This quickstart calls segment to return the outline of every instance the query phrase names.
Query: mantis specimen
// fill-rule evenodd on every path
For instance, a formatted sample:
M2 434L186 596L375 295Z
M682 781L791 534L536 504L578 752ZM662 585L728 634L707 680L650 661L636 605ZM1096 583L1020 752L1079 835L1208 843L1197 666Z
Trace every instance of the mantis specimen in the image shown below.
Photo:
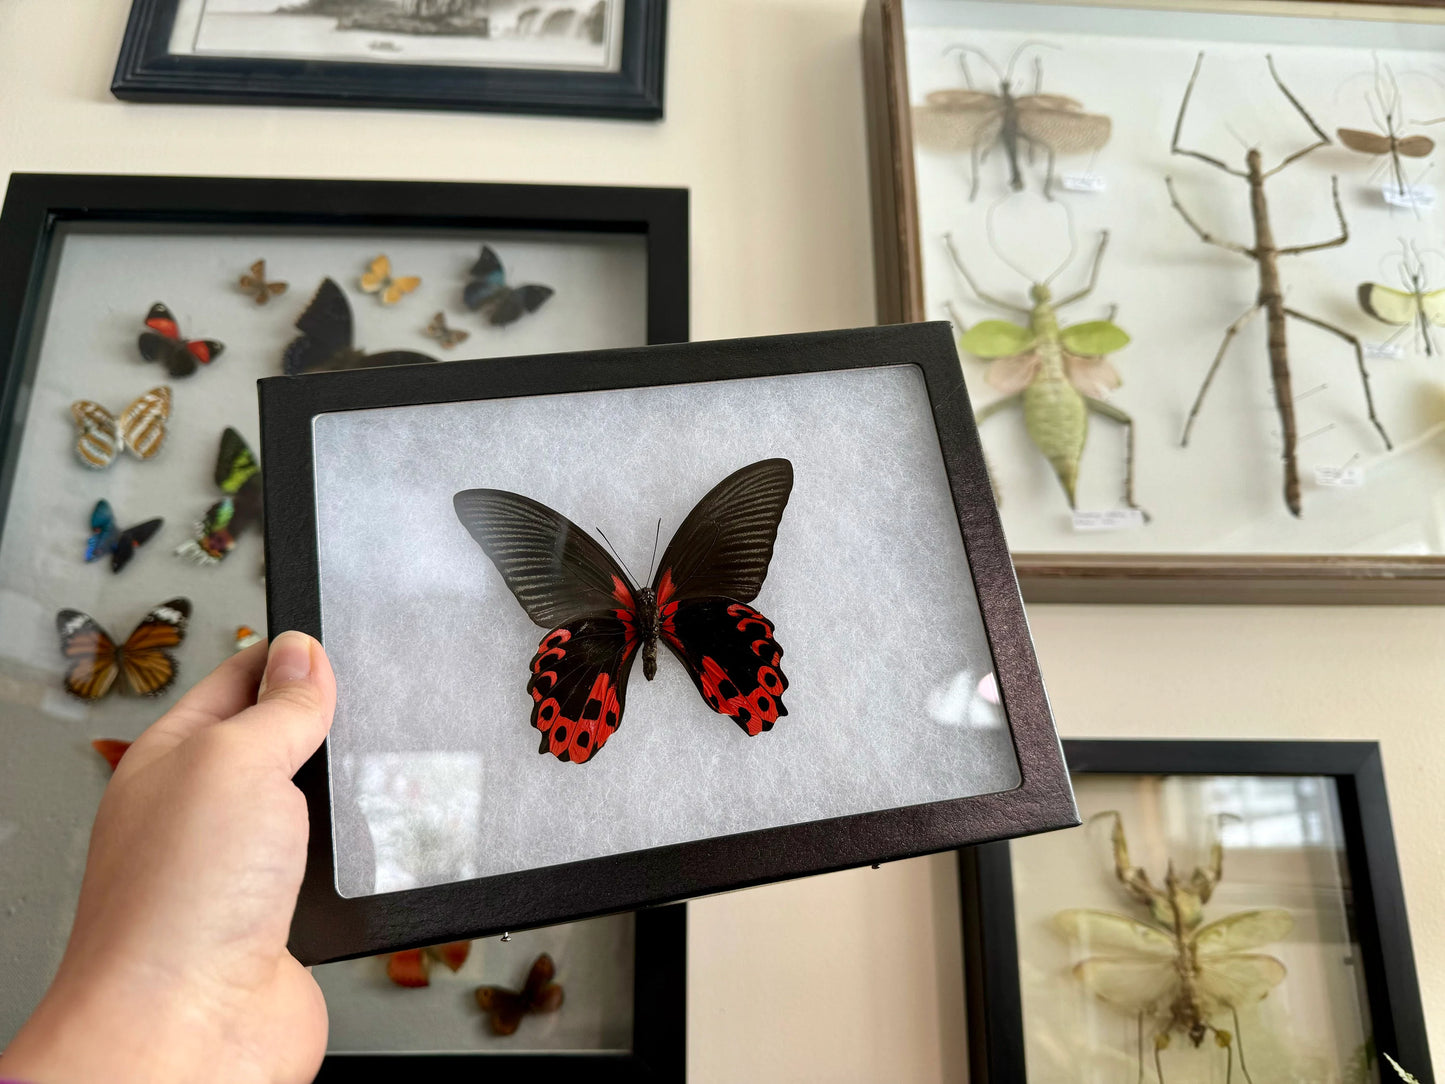
M958 345L967 353L991 361L985 380L1006 396L976 411L977 423L1016 403L1021 404L1028 435L1053 468L1071 507L1075 507L1078 472L1087 437L1089 413L1099 414L1126 427L1125 504L1134 509L1134 422L1128 414L1099 397L1121 384L1121 378L1105 356L1127 346L1130 337L1110 319L1059 327L1058 311L1087 297L1095 288L1108 240L1108 231L1102 232L1086 286L1055 301L1049 284L1073 261L1074 250L1046 280L1030 284L1031 307L1018 306L985 293L971 276L949 234L944 241L955 267L981 302L1026 317L1027 327L1001 320L984 320L961 332Z
M1402 260L1399 270L1403 291L1370 282L1361 283L1358 288L1358 300L1364 311L1376 319L1400 328L1390 337L1390 341L1413 326L1421 338L1427 357L1437 352L1433 343L1432 326L1445 326L1445 290L1427 290L1424 260L1415 246L1402 241Z
M1033 92L1022 96L1014 94L1014 67L1026 50L1044 43L1026 42L1017 47L1003 71L980 49L963 45L951 46L948 52L957 52L967 88L932 91L914 112L916 132L921 143L941 150L970 152L970 201L977 197L980 165L994 145L1001 145L1007 158L1010 187L1016 191L1025 188L1019 153L1021 142L1031 154L1037 148L1047 154L1046 195L1051 187L1055 155L1095 151L1106 144L1111 134L1111 120L1106 116L1084 113L1082 103L1065 96L1041 93L1042 67L1035 57ZM975 55L994 72L998 88L993 92L974 88L967 58Z
M1246 182L1254 231L1253 245L1245 245L1215 236L1200 225L1181 204L1171 176L1165 181L1173 207L1202 242L1231 251L1256 262L1260 282L1255 302L1227 329L1187 417L1180 444L1186 446L1199 410L1231 342L1246 323L1264 311L1267 324L1267 345L1275 404L1281 422L1284 500L1291 514L1301 516L1301 495L1296 451L1298 439L1286 330L1288 317L1332 333L1353 346L1369 418L1389 450L1391 442L1376 414L1361 343L1357 337L1336 326L1285 305L1278 259L1345 245L1349 236L1339 197L1338 177L1332 178L1332 197L1340 232L1337 237L1309 244L1281 247L1274 240L1266 195L1266 181L1317 149L1329 145L1331 141L1281 79L1270 56L1266 58L1274 84L1315 135L1315 141L1287 155L1267 171L1257 145L1246 152L1244 170L1234 168L1219 159L1179 145L1187 110L1205 55L1200 52L1182 100L1171 143L1171 153L1192 157Z
M1410 192L1401 157L1425 158L1434 150L1435 142L1425 135L1401 135L1402 128L1408 123L1403 115L1403 95L1393 72L1388 66L1381 66L1377 59L1375 69L1375 85L1372 93L1366 93L1366 105L1379 131L1344 128L1337 129L1337 134L1342 144L1354 151L1374 157L1384 157L1379 168L1390 165L1396 191L1402 199Z
M1127 894L1148 909L1149 922L1099 910L1067 910L1054 916L1056 930L1091 955L1074 966L1073 975L1100 1000L1136 1015L1140 1082L1144 1073L1143 1047L1146 1025L1153 1024L1153 1058L1158 1081L1163 1082L1162 1052L1169 1047L1173 1033L1181 1033L1197 1049L1210 1034L1227 1055L1226 1081L1232 1074L1236 1049L1245 1080L1252 1084L1240 1035L1239 1008L1265 998L1286 976L1285 966L1273 956L1248 951L1285 937L1294 926L1290 912L1278 909L1241 911L1204 925L1202 912L1222 877L1223 849L1216 832L1211 844L1209 864L1182 876L1170 861L1161 885L1155 884L1147 872L1130 861L1121 815L1111 810L1092 819L1113 818L1112 843L1115 876ZM1228 1012L1234 1031L1223 1030L1213 1022Z

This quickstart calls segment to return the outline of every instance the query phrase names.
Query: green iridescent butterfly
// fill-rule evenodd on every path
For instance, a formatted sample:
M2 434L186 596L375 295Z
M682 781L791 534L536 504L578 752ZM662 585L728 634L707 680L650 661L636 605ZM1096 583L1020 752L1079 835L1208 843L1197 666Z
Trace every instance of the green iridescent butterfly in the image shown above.
M258 460L238 432L229 426L223 433L213 479L224 496L209 508L196 526L196 537L177 548L176 553L200 564L212 565L221 562L234 547L236 539L248 526L260 519L262 510L262 483Z

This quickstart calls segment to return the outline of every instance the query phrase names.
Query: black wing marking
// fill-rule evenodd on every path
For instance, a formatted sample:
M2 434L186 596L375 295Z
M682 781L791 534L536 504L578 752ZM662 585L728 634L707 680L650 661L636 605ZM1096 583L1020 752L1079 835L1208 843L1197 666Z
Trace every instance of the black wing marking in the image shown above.
M340 355L344 357L350 353L354 334L352 311L347 298L335 281L328 277L322 281L311 301L294 325L303 333L288 344L283 355L283 370L288 376L325 367Z
M522 607L536 624L549 630L588 615L614 615L619 609L633 610L632 593L620 568L595 540L559 513L536 501L516 493L490 489L472 489L454 494L454 507L459 520L491 560Z
M153 537L163 524L163 518L154 518L131 527L121 532L116 541L112 554L111 568L113 572L119 573L129 562L138 548Z
M551 753L560 760L581 763L593 756L619 727L623 713L627 683L637 644L636 626L631 621L610 617L586 617L555 628L543 638L533 659L528 689L533 699L532 724L541 734L539 753Z
M780 697L789 684L779 664L783 651L774 638L772 624L752 607L722 597L670 603L662 611L662 640L683 664L703 698L714 711L731 717L749 737L771 729L778 718L788 713Z
M747 465L721 481L692 510L672 538L659 565L655 590L669 599L719 597L747 603L756 597L767 574L781 518L793 485L793 469L788 459L774 458ZM664 590L664 578L670 578L670 590Z

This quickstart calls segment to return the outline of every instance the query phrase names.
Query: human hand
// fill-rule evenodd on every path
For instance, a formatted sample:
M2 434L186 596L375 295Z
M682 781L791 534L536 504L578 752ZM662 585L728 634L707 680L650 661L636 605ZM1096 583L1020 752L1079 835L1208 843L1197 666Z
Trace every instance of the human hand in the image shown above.
M327 736L336 702L333 673L320 643L302 633L286 632L267 647L259 644L225 661L142 734L124 755L99 805L72 933L56 977L38 1008L0 1059L0 1077L42 1084L170 1084L286 1084L312 1080L324 1055L328 1020L320 988L285 947L305 864L308 830L306 802L290 779Z

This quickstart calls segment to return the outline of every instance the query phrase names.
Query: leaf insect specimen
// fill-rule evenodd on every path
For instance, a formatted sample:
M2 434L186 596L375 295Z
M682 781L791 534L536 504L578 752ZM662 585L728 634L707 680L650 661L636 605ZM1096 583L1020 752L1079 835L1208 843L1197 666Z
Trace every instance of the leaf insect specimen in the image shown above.
M1002 71L980 48L964 45L951 46L946 52L958 52L966 88L933 91L913 113L919 141L943 151L970 152L970 200L977 198L980 166L994 146L1001 146L1008 162L1009 185L1015 192L1026 187L1020 162L1020 145L1027 151L1031 162L1034 151L1044 152L1047 162L1044 189L1046 195L1051 187L1056 155L1085 153L1101 149L1110 138L1112 125L1108 116L1086 113L1079 101L1061 95L1041 93L1042 64L1036 56L1033 61L1034 76L1032 93L1015 95L1015 66L1028 49L1044 47L1045 43L1031 41L1018 45ZM975 88L967 57L977 57L995 74L996 88L993 92Z
M1388 165L1390 169L1395 191L1402 200L1408 197L1410 187L1401 158L1426 158L1435 148L1435 141L1424 135L1403 135L1402 131L1409 122L1405 118L1402 92L1393 72L1388 66L1383 66L1376 59L1373 90L1365 95L1367 107L1378 131L1338 127L1337 134L1342 144L1352 150L1381 160L1370 176L1371 180Z
M1020 404L1029 438L1050 463L1072 508L1076 506L1076 487L1091 412L1125 426L1126 440L1124 503L1138 510L1134 497L1134 422L1129 415L1100 397L1121 384L1121 378L1105 356L1127 346L1130 337L1111 320L1091 321L1060 328L1057 311L1089 296L1095 288L1108 240L1107 231L1101 233L1086 286L1054 301L1050 283L1074 261L1072 230L1069 256L1043 281L1030 284L1031 307L1020 306L985 293L969 273L950 235L944 237L952 262L977 297L986 304L1026 317L1025 326L1002 320L984 320L962 332L958 345L967 353L991 361L985 378L990 386L1006 394L976 412L977 423L1015 404ZM1001 259L1027 280L1031 277L1011 263L994 242L990 215L989 242Z
M1445 327L1445 290L1427 290L1424 260L1414 245L1401 241L1402 259L1399 269L1401 282L1405 289L1399 290L1371 282L1360 283L1357 294L1359 303L1366 313L1378 320L1399 328L1386 342L1391 342L1405 331L1413 327L1422 341L1425 354L1430 357L1439 352L1433 343L1432 326Z
M1259 288L1254 304L1228 327L1188 414L1180 443L1185 447L1205 397L1232 340L1251 319L1264 311L1267 324L1267 344L1273 390L1283 438L1283 484L1285 505L1295 517L1301 514L1300 485L1296 454L1298 438L1286 332L1287 318L1293 318L1334 334L1353 347L1362 384L1368 416L1389 450L1391 442L1376 414L1361 342L1352 333L1285 305L1278 257L1298 255L1344 245L1349 236L1339 197L1338 177L1332 178L1332 197L1340 231L1337 237L1309 244L1281 247L1275 242L1266 195L1266 181L1321 147L1329 145L1331 141L1280 78L1271 57L1266 56L1269 72L1279 90L1315 135L1315 141L1287 155L1266 171L1258 146L1247 149L1243 171L1216 158L1179 145L1187 109L1205 56L1200 52L1182 100L1171 144L1171 153L1192 157L1246 182L1254 231L1252 246L1220 238L1201 227L1180 202L1171 176L1165 178L1172 205L1201 241L1252 259L1258 268Z
M1068 910L1055 915L1054 926L1065 937L1091 955L1076 964L1072 974L1098 999L1136 1016L1139 1080L1143 1078L1145 1030L1152 1029L1153 1059L1158 1080L1163 1084L1162 1054L1177 1032L1198 1049L1210 1035L1227 1056L1225 1080L1232 1078L1236 1050L1245 1081L1252 1084L1240 1031L1239 1008L1263 999L1286 978L1286 967L1273 956L1249 951L1283 938L1294 927L1291 913L1280 909L1247 910L1204 924L1202 911L1222 877L1223 849L1216 832L1210 848L1210 863L1182 877L1170 861L1162 883L1156 885L1147 872L1130 861L1122 818L1111 810L1093 819L1111 818L1114 873L1126 893L1149 910L1147 922L1100 910ZM1234 1030L1220 1028L1215 1021L1228 1015Z

